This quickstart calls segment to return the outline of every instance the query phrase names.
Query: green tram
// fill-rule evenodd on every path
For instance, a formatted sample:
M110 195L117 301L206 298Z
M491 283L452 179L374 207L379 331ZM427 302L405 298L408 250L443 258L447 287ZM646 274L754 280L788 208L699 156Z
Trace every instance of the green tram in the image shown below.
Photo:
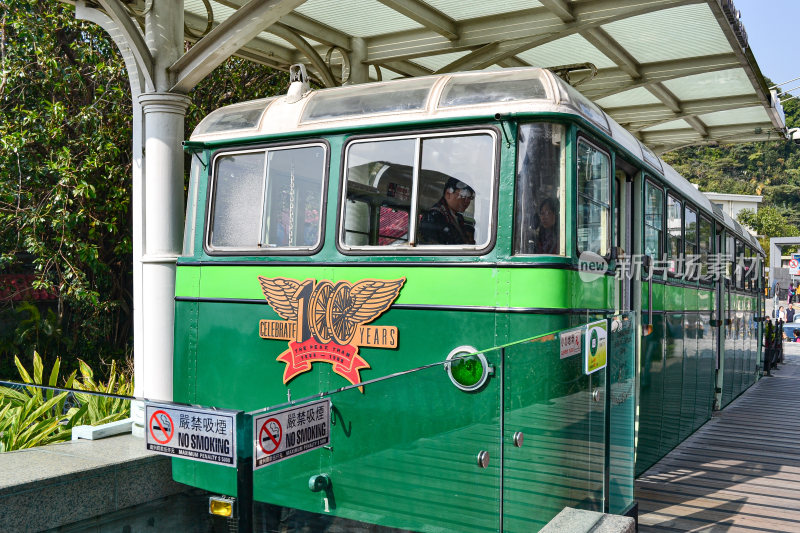
M295 70L287 96L232 105L213 112L198 125L185 149L192 154L184 249L177 263L174 401L261 413L322 398L330 401L330 443L253 471L254 499L324 520L348 520L416 531L535 531L566 506L623 514L636 514L633 480L757 380L763 310L761 251L757 241L590 101L546 69L528 68L440 75L313 91ZM236 470L173 458L174 479L221 494L236 495ZM586 334L595 323L607 333L607 362L591 368ZM277 432L264 449L277 448Z

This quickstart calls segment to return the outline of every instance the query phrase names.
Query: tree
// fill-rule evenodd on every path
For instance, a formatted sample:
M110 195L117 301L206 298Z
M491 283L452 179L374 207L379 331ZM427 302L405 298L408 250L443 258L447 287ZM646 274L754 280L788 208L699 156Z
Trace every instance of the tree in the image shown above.
M749 209L744 209L739 212L737 216L737 221L750 228L758 234L759 238L759 242L767 254L767 264L769 264L769 254L770 250L769 239L773 237L790 237L800 235L800 229L796 226L787 222L786 218L780 209L768 205L762 207L756 211Z
M114 44L101 28L75 19L74 8L59 2L35 2L28 0L0 0L0 273L36 272L39 284L58 291L57 317L58 341L50 344L48 357L64 356L65 363L75 365L77 356L91 359L118 357L130 352L132 345L132 231L130 207L131 145L132 133L130 88L124 63ZM233 58L219 67L191 93L192 103L186 119L187 137L201 118L218 106L284 91L287 75L253 63ZM8 342L0 331L0 377L11 375L13 353L29 356L36 347L34 342ZM0 302L0 322L11 338L28 315L18 313L12 302Z

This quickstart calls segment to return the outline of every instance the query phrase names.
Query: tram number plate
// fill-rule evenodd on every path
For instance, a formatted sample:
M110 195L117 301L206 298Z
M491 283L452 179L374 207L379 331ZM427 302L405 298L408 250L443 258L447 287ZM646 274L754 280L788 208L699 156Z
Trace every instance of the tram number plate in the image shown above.
M262 414L253 418L253 434L255 438L253 458L253 470L258 469L329 444L330 440L330 401L326 399L279 411Z

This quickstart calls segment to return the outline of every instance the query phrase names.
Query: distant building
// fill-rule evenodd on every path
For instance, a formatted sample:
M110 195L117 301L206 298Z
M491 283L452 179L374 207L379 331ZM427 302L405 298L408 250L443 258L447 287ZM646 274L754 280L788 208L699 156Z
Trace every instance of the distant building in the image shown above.
M763 197L758 195L727 194L723 193L705 192L703 194L714 204L721 208L727 214L733 219L736 220L738 213L744 209L749 209L754 211L758 211L758 205L763 201ZM749 228L747 228L754 236L755 232Z

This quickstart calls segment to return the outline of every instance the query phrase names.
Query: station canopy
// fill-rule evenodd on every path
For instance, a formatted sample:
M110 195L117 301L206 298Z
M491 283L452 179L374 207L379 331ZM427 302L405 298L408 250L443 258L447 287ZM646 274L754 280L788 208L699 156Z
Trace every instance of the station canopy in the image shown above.
M184 0L185 37L199 49L188 53L193 61L223 61L214 54L237 40L234 55L284 70L294 63L305 63L312 78L326 88L353 81L351 58L359 58L371 81L462 71L527 66L548 67L602 107L612 117L657 153L696 143L763 141L786 138L785 118L776 94L770 91L749 48L746 33L732 0L193 0ZM142 18L149 2L137 0L124 2L133 16ZM187 93L193 82L178 77L174 90ZM264 17L264 4L269 4L272 15ZM174 66L179 75L183 58Z

